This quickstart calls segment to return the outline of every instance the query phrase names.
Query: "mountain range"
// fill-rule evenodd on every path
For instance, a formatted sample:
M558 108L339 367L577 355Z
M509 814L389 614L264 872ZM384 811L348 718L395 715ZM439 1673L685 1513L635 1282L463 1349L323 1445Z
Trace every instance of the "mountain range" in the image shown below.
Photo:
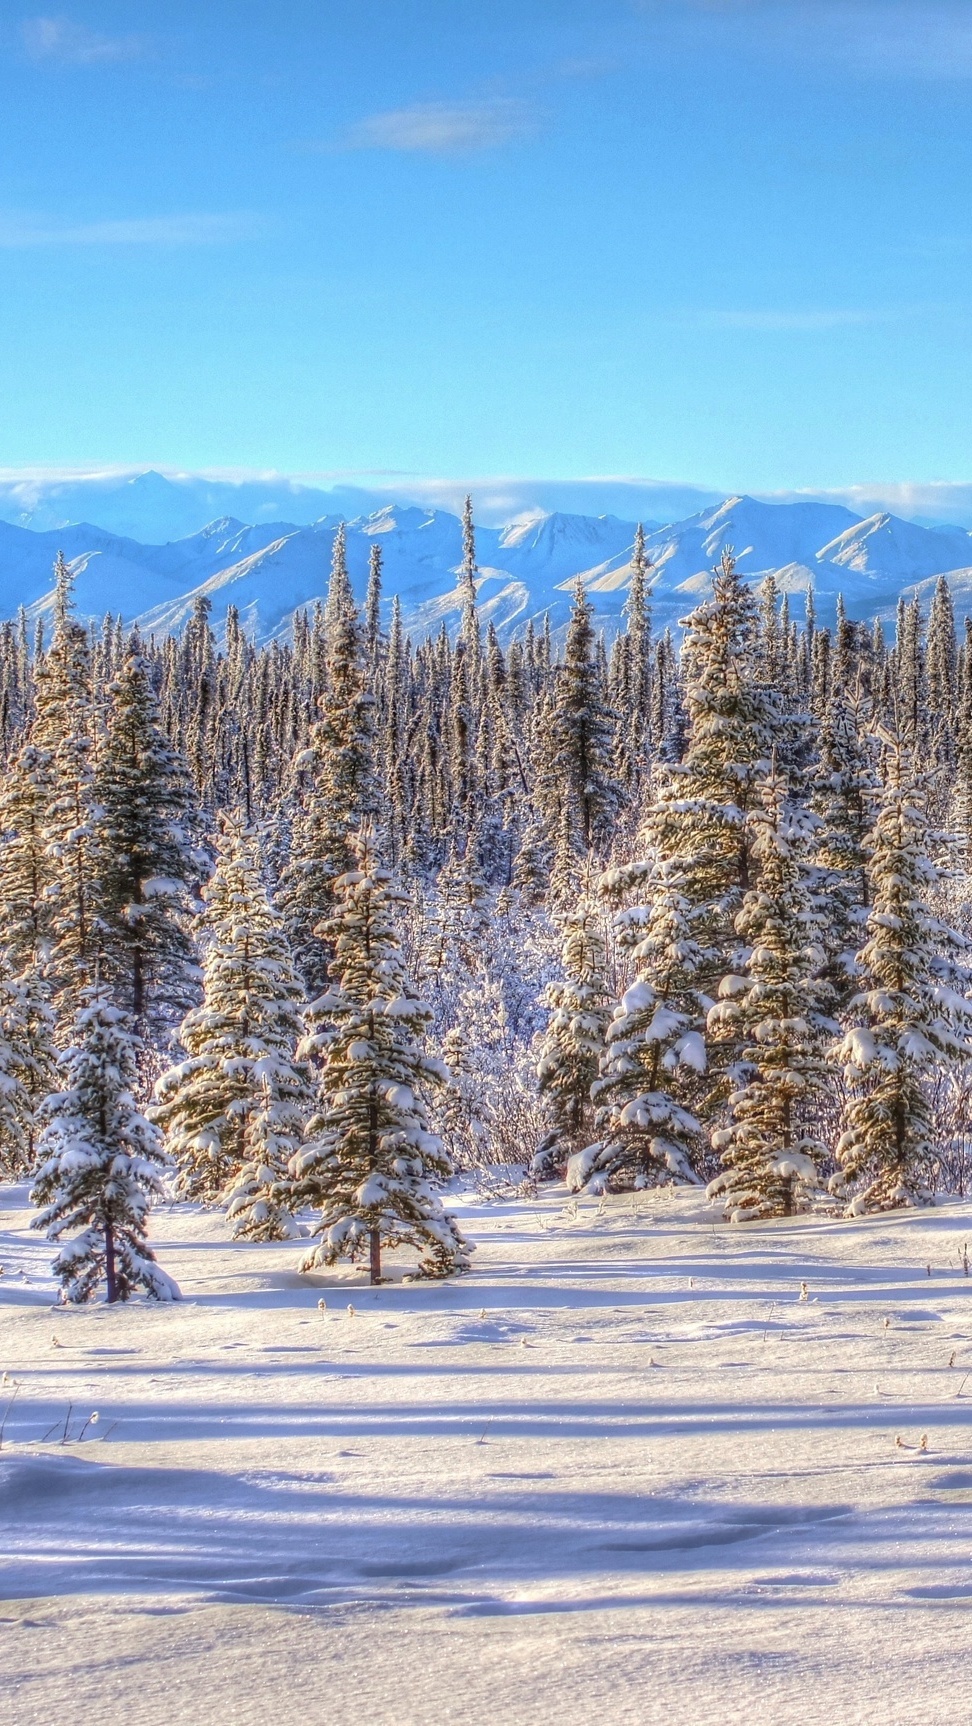
M461 523L446 509L387 504L355 515L336 509L308 523L280 520L249 523L225 515L165 544L150 544L83 520L40 529L0 520L0 614L12 617L23 604L32 616L50 608L52 561L61 550L75 573L78 612L94 619L111 612L155 635L180 631L200 594L208 596L218 635L232 603L254 641L287 637L295 611L325 596L334 535L341 520L346 520L349 568L356 593L363 597L371 546L382 545L385 599L398 594L408 631L417 636L458 625ZM811 589L819 619L832 619L840 593L852 617L892 619L899 593L929 595L937 577L948 574L959 616L972 613L972 532L960 527L918 525L884 512L864 519L841 504L811 501L770 503L743 496L708 505L676 522L645 522L647 549L653 565L653 608L657 626L673 625L707 593L712 567L730 545L746 578L756 583L772 570L801 620L807 590ZM630 576L634 523L612 515L594 516L536 509L477 531L480 611L507 641L549 614L556 635L566 626L573 581L580 576L595 608L597 622L611 635L620 624Z

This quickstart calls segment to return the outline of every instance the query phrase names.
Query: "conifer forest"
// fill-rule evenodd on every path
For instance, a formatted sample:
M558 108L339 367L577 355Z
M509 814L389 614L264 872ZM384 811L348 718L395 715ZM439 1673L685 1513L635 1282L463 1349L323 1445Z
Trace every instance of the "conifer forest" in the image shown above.
M972 1079L972 631L958 644L948 584L942 577L929 615L902 601L893 640L839 612L833 629L792 613L769 576L755 592L739 578L728 547L678 640L651 632L651 572L638 529L622 630L606 643L579 582L563 639L530 628L504 651L478 614L475 528L466 502L459 633L411 641L384 595L376 545L363 610L354 602L339 530L325 603L298 617L292 639L255 649L232 610L219 648L202 597L182 638L141 640L112 616L94 630L75 617L69 568L59 563L52 627L7 623L0 636L0 731L5 762L0 818L0 1157L6 1178L30 1181L65 1301L178 1293L149 1245L149 1209L164 1195L221 1209L235 1239L294 1242L302 1270L359 1262L380 1283L385 1250L413 1248L413 1274L440 1279L469 1269L468 1249L447 1202L453 1176L606 1195L670 1184L703 1188L715 1212L736 1223L811 1213L827 1219L925 1205L937 1194L965 1192L972 1170L966 1115Z

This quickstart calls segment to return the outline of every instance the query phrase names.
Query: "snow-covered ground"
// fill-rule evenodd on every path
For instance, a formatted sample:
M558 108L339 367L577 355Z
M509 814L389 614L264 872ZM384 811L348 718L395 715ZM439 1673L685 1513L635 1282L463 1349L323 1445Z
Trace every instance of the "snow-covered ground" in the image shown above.
M972 1717L972 1289L961 1255L972 1238L972 1202L851 1223L806 1220L730 1229L696 1196L665 1191L600 1200L563 1195L483 1205L469 1195L456 1205L477 1249L473 1274L451 1285L392 1284L372 1292L360 1275L296 1275L297 1247L228 1245L225 1219L179 1207L154 1218L159 1258L184 1289L182 1305L54 1310L48 1246L29 1230L24 1188L5 1191L0 1238L0 1422L0 1665L7 1726L83 1719L87 1726L189 1722L410 1726L447 1723L837 1726L960 1725Z

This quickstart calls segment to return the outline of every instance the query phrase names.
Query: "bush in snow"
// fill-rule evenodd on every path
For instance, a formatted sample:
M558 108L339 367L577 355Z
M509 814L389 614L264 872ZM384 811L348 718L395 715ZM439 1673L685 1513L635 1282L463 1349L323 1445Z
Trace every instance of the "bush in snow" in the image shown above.
M445 1067L424 1053L423 1036L431 1011L414 993L403 964L393 914L397 898L387 871L375 865L365 836L357 841L359 865L332 883L339 905L324 929L335 948L331 988L310 1011L317 1028L304 1046L306 1053L322 1056L319 1111L308 1127L308 1144L291 1159L290 1174L293 1204L319 1207L321 1243L302 1262L305 1270L367 1255L372 1281L381 1282L381 1248L409 1244L421 1252L419 1275L439 1278L467 1268L467 1249L454 1221L443 1210L435 1185L453 1173L441 1140L431 1133L423 1091L446 1080Z
M41 1163L33 1191L34 1202L44 1208L32 1225L63 1245L53 1265L66 1302L90 1301L104 1281L107 1303L128 1299L140 1289L155 1300L178 1299L178 1287L158 1265L146 1239L146 1220L152 1200L163 1194L162 1176L166 1163L160 1134L135 1108L132 1095L137 1069L135 1042L125 1029L124 1016L97 987L87 993L75 1019L73 1044L60 1059L66 1085L42 1104Z

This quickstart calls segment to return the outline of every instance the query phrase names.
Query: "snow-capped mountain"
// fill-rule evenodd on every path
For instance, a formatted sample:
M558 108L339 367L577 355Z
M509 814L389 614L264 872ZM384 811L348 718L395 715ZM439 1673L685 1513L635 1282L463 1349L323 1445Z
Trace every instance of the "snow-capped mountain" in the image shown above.
M335 512L303 525L281 520L253 525L224 516L185 538L154 546L83 522L41 532L0 521L0 613L11 617L22 604L33 614L51 606L51 565L61 549L75 572L78 611L95 619L110 610L156 635L181 630L200 595L209 599L217 632L232 604L255 641L287 635L295 612L325 596L335 532L342 516ZM657 624L674 625L709 589L712 568L726 547L732 547L744 575L755 583L772 570L802 616L804 594L811 589L820 618L832 617L840 593L852 615L867 618L892 612L898 596L947 573L953 578L959 614L972 613L972 533L960 528L926 528L883 513L863 520L841 505L807 501L777 505L736 496L670 525L645 523ZM477 533L480 608L506 641L549 613L553 630L562 631L569 613L572 584L580 577L608 634L619 626L629 581L634 525L616 517L533 511ZM457 627L461 605L456 579L461 559L461 523L447 510L387 505L346 520L349 569L356 594L363 597L371 545L382 544L385 596L399 595L407 628L416 635Z

